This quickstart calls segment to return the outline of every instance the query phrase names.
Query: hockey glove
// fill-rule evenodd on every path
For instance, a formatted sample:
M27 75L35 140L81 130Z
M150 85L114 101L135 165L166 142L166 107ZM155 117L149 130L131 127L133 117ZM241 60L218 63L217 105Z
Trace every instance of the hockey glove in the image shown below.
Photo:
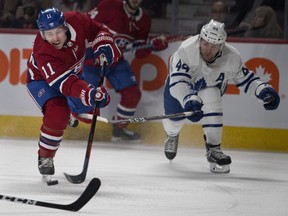
M101 65L101 59L104 54L108 64L108 66L112 65L116 62L117 62L120 57L121 57L121 53L119 49L115 43L114 42L113 35L108 32L100 32L94 41L93 40L92 47L94 52L95 62L96 65Z
M203 111L201 109L203 105L202 99L198 96L194 94L190 94L185 97L183 101L184 101L184 107L185 111L193 111L194 113L190 116L187 117L190 121L195 122L197 122L201 120L203 116Z
M81 93L80 98L82 102L85 106L90 106L94 107L96 104L97 101L98 103L98 107L101 108L102 108L108 105L110 102L111 97L110 96L107 90L104 86L101 86L95 89L90 83L85 89L82 89Z
M280 102L280 98L278 94L271 86L267 84L263 84L263 85L259 86L256 91L256 96L265 103L263 105L266 110L274 110L278 108ZM258 95L257 92L258 88L260 89L260 93ZM264 86L264 89L263 87Z
M160 51L166 49L168 46L168 44L165 38L166 37L159 36L161 37L154 38L151 40L152 48L153 51Z

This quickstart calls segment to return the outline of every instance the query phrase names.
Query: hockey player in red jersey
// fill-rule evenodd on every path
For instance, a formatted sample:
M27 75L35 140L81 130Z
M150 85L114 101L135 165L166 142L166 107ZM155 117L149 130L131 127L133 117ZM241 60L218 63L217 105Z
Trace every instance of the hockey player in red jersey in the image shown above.
M43 122L40 130L38 166L41 174L50 176L54 174L54 166L53 159L60 144L70 116L70 108L68 104L68 99L72 103L77 105L78 112L90 112L94 109L97 100L100 108L107 106L110 101L110 96L104 86L98 86L97 81L89 82L82 77L82 72L85 56L87 43L92 42L93 53L100 68L100 56L106 59L108 66L115 64L121 56L121 52L114 42L113 37L109 31L99 23L95 22L85 15L78 12L68 12L64 14L54 7L40 12L37 21L39 32L36 37L34 42L33 51L27 63L28 70L27 77L27 86L28 92L43 114Z
M143 58L148 56L153 51L159 51L168 47L167 42L161 37L156 38L149 40L148 36L151 24L151 19L147 13L140 7L142 0L106 0L100 2L96 7L88 13L91 18L92 19L102 23L107 27L114 36L116 43L121 50L129 48L132 49L137 46L145 44L151 48L147 49L136 50L135 54L137 58ZM123 119L132 118L135 112L141 97L141 92L133 71L128 62L122 57L118 62L107 70L106 77L109 81L116 92L120 94L121 98L119 103L117 106L117 112L116 119ZM116 142L122 140L135 142L139 142L141 139L140 134L127 129L128 124L124 125L113 125L112 136L112 141ZM84 71L88 73L94 71L93 65L86 64L84 67Z

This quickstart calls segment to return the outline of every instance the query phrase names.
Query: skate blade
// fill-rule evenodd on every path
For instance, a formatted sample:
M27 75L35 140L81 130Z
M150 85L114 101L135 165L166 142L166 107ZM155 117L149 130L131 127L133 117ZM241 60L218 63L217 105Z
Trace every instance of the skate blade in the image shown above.
M50 186L58 184L58 180L54 180L52 179L52 175L43 175L42 178L43 182L44 182L49 186Z
M230 171L230 165L223 165L221 166L215 163L210 163L210 171L214 173L229 173Z

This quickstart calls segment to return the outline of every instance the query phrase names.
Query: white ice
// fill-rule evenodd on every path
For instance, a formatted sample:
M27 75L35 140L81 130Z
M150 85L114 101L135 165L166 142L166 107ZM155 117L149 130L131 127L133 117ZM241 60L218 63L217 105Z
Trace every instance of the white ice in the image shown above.
M257 152L223 149L224 152L232 157L231 172L228 174L214 174L209 171L204 149L179 147L177 156L171 164L165 157L163 147L141 144L118 144L94 142L86 180L83 184L69 184L62 173L65 172L75 175L82 171L87 141L64 141L60 147L55 158L56 173L54 178L59 180L59 184L55 186L48 186L41 181L37 166L37 152L38 148L36 140L22 140L0 139L0 194L62 204L69 204L76 200L84 190L90 180L94 177L101 179L102 185L97 193L79 212L75 213L48 208L4 201L0 199L0 215L10 216L23 215L27 216L76 215L131 216L195 216L199 215L204 216L208 215L219 216L288 216L288 158L286 153Z

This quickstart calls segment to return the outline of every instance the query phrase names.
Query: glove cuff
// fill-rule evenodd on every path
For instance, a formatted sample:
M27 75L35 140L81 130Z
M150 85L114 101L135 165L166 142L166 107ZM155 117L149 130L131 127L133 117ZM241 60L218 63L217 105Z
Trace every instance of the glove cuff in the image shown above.
M80 98L82 102L85 106L92 106L91 101L92 98L91 98L94 94L95 96L95 89L93 85L90 84L88 85L84 88L81 90L80 94Z
M269 84L267 83L263 83L261 84L256 88L255 93L256 97L259 98L261 91L266 88L271 88L273 87Z
M110 44L114 43L114 39L112 35L110 33L106 32L100 32L97 36L92 43L92 47L95 52L95 45L102 44Z
M202 99L197 95L195 94L189 94L185 96L183 100L183 104L185 105L188 101L196 101L200 103L200 104L204 104L203 103Z

